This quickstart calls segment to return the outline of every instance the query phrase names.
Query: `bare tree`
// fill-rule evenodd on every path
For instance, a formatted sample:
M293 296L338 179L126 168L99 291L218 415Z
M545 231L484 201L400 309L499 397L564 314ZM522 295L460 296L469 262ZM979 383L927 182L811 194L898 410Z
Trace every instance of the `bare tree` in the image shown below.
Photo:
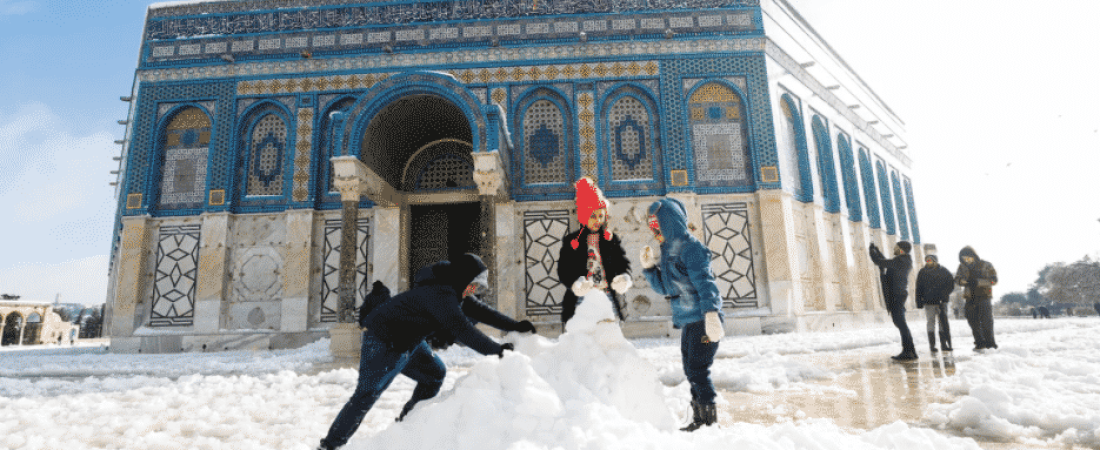
M1039 292L1047 299L1055 303L1072 303L1082 305L1092 305L1100 296L1100 261L1092 260L1088 255L1080 260L1069 264L1059 263L1050 266L1039 287Z

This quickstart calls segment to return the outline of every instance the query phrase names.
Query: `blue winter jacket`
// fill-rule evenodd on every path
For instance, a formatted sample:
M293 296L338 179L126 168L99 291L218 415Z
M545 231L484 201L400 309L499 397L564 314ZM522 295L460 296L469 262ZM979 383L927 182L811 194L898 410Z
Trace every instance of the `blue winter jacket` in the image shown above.
M704 313L711 311L718 311L720 317L724 317L721 307L722 301L710 264L711 254L708 248L688 232L686 209L677 199L665 198L653 203L648 210L649 215L656 215L664 241L661 245L661 258L656 266L643 271L648 282L655 291L670 300L673 317L673 324L675 328L704 320Z

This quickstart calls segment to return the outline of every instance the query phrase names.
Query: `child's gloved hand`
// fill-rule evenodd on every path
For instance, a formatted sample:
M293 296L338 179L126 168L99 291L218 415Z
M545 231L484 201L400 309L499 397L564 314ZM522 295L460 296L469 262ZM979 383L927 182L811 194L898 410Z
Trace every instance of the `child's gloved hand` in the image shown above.
M633 283L631 278L629 274L620 274L613 279L611 285L612 289L620 295L624 294L632 287Z
M573 293L579 298L583 297L596 285L588 276L583 278L578 278L574 283L571 288Z
M705 333L710 343L717 343L725 336L724 329L717 311L710 311L705 313Z

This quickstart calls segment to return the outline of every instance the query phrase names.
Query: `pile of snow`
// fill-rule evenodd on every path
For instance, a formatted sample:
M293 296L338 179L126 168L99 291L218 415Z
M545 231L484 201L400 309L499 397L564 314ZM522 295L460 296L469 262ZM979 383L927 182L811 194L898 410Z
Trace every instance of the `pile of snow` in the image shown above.
M932 424L968 435L1013 441L1073 445L1100 448L1100 343L1096 339L1098 327L1096 318L1034 321L1028 320L996 321L997 326L1008 325L1009 333L998 333L999 349L986 352L968 359L953 376L941 381L945 393L961 398L949 404L933 404L925 411L925 419ZM1021 330L1028 330L1026 337L1020 336ZM965 343L960 342L955 348L963 347Z

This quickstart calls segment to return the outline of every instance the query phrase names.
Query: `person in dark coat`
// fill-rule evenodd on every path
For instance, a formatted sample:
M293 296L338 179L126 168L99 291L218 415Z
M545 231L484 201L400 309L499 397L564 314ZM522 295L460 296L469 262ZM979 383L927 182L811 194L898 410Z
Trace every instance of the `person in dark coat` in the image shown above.
M558 281L568 288L562 300L562 324L566 323L574 315L577 304L591 288L605 291L613 304L613 310L620 321L625 320L623 303L625 293L634 284L629 274L630 266L619 238L607 228L607 212L609 204L599 188L591 178L583 177L575 183L576 194L577 218L582 227L563 236L557 264Z
M879 267L882 272L883 287L887 309L890 313L894 324L900 330L903 349L901 353L891 358L900 361L910 361L918 358L915 349L912 337L906 321L904 304L908 295L908 277L912 267L912 260L910 255L911 245L908 241L899 241L894 248L894 257L889 259L885 258L880 250L872 243L869 249L870 256L875 265Z
M477 255L465 254L452 261L442 261L432 266L430 272L415 287L384 302L373 309L366 319L366 330L363 334L358 384L351 397L335 419L318 450L329 450L343 447L354 433L369 410L398 374L403 374L418 382L412 397L404 407L401 416L406 414L420 401L434 397L441 388L447 369L441 359L431 351L425 339L439 331L450 333L457 341L482 354L503 357L504 350L512 350L512 343L499 344L474 327L469 318L471 314L488 324L506 331L535 331L529 321L518 322L498 313L482 303L462 299L480 289L487 289L487 268Z
M965 309L965 314L975 340L975 351L998 347L994 338L994 331L992 311L992 286L997 283L997 272L991 263L980 259L972 247L966 246L959 253L960 265L955 275L955 282L964 287Z
M366 328L367 318L372 310L391 298L390 290L380 280L376 280L372 285L372 289L365 297L363 303L360 307L359 312L359 323L362 328Z
M916 282L915 296L917 308L924 308L927 319L926 329L931 353L936 353L936 322L939 321L940 339L942 349L946 352L953 350L951 344L950 329L947 312L949 305L949 297L955 286L954 279L950 271L938 263L938 256L929 254L925 258L925 266L919 271Z

